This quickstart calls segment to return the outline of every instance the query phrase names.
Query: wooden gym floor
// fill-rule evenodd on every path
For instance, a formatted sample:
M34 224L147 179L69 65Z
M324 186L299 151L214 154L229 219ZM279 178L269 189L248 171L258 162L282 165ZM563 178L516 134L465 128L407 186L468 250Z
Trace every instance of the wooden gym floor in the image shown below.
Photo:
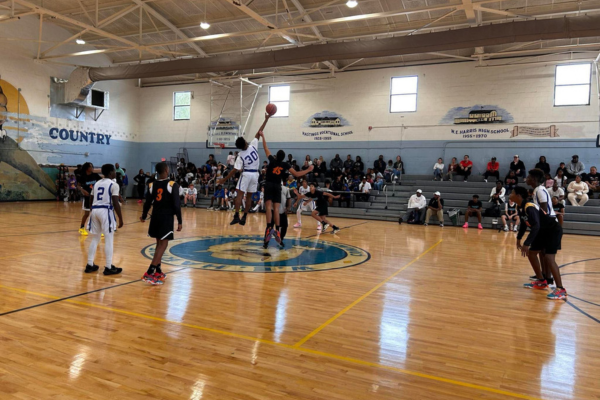
M83 273L89 239L78 236L80 205L51 202L0 204L0 345L0 399L415 399L600 399L600 237L565 236L559 259L570 301L550 302L543 293L521 289L531 272L527 262L516 253L514 234L487 230L412 226L383 222L338 219L334 221L344 228L338 235L324 234L317 238L314 221L305 216L302 233L291 230L287 238L302 237L355 246L370 253L370 260L354 267L314 272L278 273L242 273L163 265L165 272L172 271L163 286L151 286L139 280L150 262L140 252L153 241L146 237L147 225L138 222L142 206L133 201L124 207L125 227L116 234L114 264L124 268L123 275L115 277ZM184 209L184 230L176 238L262 234L265 215L253 214L246 226L228 226L232 213ZM102 244L97 264L104 266Z

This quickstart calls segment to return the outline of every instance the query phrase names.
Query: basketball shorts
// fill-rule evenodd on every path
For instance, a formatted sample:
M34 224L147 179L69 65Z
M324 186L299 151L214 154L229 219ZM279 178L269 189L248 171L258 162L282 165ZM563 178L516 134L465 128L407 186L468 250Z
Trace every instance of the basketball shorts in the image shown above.
M305 212L311 212L316 209L316 206L314 201L312 200L305 202L302 201L300 205L300 209Z
M162 240L174 240L174 215L161 215L153 214L150 220L148 234L150 237Z
M90 215L88 223L88 228L89 232L93 235L100 234L108 235L114 233L117 227L117 223L115 215L113 210L108 209L104 208L98 209L92 209Z
M91 211L90 202L90 196L83 196L82 201L82 210L87 211Z
M544 230L540 229L538 234L531 245L530 248L531 251L541 251L545 253L545 254L554 255L561 249L561 243L562 239L563 231L561 226L557 224L553 229L548 229Z
M240 177L236 186L236 190L237 189L245 193L253 193L257 192L258 186L258 182L259 174L251 172L243 172Z
M264 197L265 202L267 201L271 201L274 203L280 203L281 201L281 196L282 188L281 184L279 184L272 182L266 182L265 186Z
M325 203L324 205L320 205L316 207L316 210L319 216L328 216L328 207Z

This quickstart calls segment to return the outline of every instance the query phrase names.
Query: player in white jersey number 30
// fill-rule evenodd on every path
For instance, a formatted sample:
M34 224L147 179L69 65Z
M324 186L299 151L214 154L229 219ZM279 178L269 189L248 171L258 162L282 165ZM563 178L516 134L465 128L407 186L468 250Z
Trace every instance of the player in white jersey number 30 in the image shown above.
M258 184L260 164L259 154L257 149L258 145L258 140L270 117L270 114L265 114L265 119L263 123L256 134L254 139L249 143L242 137L237 138L236 142L236 146L240 151L233 168L227 176L217 181L217 184L223 184L239 171L242 171L236 188L237 194L234 207L235 211L234 217L230 225L238 224L245 225L248 211L252 203L251 199L253 194L258 191ZM243 216L240 220L239 211L241 207L243 193L247 194Z

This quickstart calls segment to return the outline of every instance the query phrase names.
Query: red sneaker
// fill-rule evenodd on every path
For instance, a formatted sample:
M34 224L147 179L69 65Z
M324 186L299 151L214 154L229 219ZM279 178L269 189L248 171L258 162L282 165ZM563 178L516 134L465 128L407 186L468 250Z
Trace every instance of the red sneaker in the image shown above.
M525 288L537 290L545 290L549 287L546 280L540 281L541 280L537 280L529 283L524 284L523 287Z
M154 278L161 281L164 281L166 277L166 274L162 273L155 272L154 274Z

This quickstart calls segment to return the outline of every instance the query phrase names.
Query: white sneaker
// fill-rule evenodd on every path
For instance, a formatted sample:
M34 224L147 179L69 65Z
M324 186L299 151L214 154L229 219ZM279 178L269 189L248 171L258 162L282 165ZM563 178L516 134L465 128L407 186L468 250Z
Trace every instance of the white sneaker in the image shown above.
M329 224L325 224L322 229L322 232L325 232L328 228L330 226Z
M503 229L505 232L508 232L509 230L507 225L505 225Z
M318 225L317 228L318 231L321 231L322 230L322 226L320 225Z
M487 183L489 181L486 179L484 179L484 182Z
M440 223L440 227L442 227L443 229L444 225L443 223L442 223Z
M302 224L301 223L297 223L293 225L293 228L301 228L302 226Z
M516 226L514 226L514 230L512 231L517 232L518 232L518 227Z

